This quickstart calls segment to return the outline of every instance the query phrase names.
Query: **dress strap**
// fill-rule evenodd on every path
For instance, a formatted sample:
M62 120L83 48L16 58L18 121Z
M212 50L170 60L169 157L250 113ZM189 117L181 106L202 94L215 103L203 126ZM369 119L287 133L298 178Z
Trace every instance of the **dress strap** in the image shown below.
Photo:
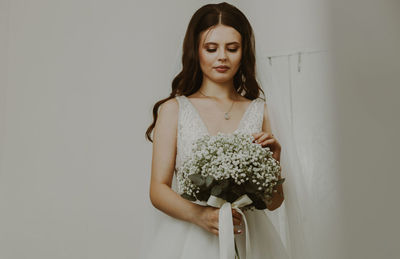
M258 99L254 100L254 105L251 106L246 117L242 122L243 122L242 128L241 130L249 133L253 133L260 132L262 128L264 112L264 105L265 101L260 98L256 98Z

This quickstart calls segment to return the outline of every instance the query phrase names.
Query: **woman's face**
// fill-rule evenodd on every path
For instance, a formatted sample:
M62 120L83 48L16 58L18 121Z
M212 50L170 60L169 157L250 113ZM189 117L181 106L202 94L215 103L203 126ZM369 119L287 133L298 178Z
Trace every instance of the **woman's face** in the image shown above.
M199 54L200 66L204 76L215 82L219 82L220 83L232 80L234 76L239 68L242 54L241 40L241 36L239 32L230 26L219 24L213 28L203 31L200 35ZM219 69L218 66L226 66L226 69Z

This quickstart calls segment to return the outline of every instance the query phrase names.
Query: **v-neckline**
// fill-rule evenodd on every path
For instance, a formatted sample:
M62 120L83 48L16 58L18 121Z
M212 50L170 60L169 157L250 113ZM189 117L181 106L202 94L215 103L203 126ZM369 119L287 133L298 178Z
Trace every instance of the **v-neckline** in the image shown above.
M201 117L199 112L197 109L189 99L187 96L183 95L182 95L188 102L194 111L207 135L212 137L217 135L220 134L233 134L237 132L240 129L243 122L249 111L251 106L254 104L257 99L251 100L250 104L246 107L245 111L242 116L237 127L234 131L229 133L225 132L218 131L216 134L216 135L211 135L208 128L204 121Z

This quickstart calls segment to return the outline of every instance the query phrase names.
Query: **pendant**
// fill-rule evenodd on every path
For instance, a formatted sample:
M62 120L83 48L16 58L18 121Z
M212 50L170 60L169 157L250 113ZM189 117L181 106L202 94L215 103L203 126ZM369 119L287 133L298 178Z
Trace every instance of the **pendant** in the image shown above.
M230 118L230 116L228 112L226 112L224 116L225 120L229 120Z

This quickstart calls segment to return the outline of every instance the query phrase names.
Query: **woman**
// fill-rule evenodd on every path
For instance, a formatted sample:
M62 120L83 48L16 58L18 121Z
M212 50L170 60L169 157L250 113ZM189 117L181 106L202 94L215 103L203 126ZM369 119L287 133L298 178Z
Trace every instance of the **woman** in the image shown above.
M214 136L218 133L229 134L235 132L247 132L253 134L255 141L264 147L269 146L274 154L274 159L280 160L281 146L272 134L265 101L259 97L262 90L255 78L255 46L252 28L243 13L235 7L224 2L219 4L208 4L196 11L190 20L183 43L182 71L172 81L172 91L169 97L156 103L153 109L154 120L146 132L146 136L153 144L152 171L150 189L150 198L153 206L163 213L157 220L157 226L151 240L151 249L147 249L147 258L186 258L190 259L203 258L220 258L218 237L219 233L219 208L204 206L191 202L181 197L176 190L176 173L184 160L190 155L192 143L198 138L205 135ZM278 234L263 210L245 211L249 234L248 238L251 251L251 259L266 258L287 258L287 254ZM246 240L243 236L243 217L236 210L232 209L235 239L240 259L250 254L246 249ZM267 208L272 211L279 207L284 198L281 184ZM150 136L154 128L154 142Z

